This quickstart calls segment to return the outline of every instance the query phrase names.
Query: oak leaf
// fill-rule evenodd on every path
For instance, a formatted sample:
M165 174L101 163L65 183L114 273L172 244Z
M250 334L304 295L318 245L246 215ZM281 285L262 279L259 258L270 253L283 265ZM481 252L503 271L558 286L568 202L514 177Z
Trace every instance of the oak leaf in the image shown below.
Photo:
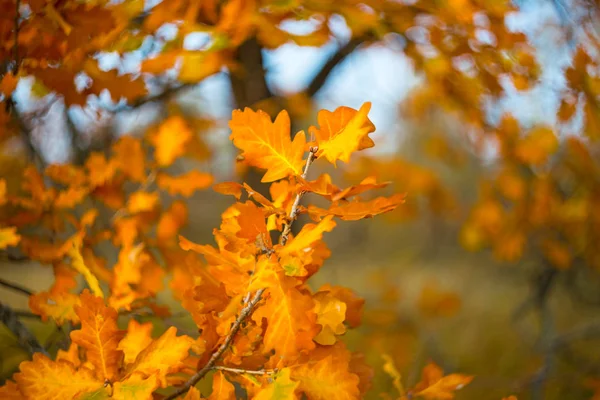
M103 382L97 380L94 376L92 372L87 369L81 369L75 370L73 366L68 362L64 361L55 362L40 353L34 353L32 361L26 361L20 364L20 372L15 374L14 378L18 384L20 390L26 398L45 400L66 399L73 399L83 394L97 390L103 386Z
M105 379L113 380L117 375L123 356L123 352L118 349L118 345L124 333L118 329L117 322L117 311L105 305L103 299L92 295L85 290L81 295L81 305L75 307L75 310L81 321L81 329L76 331L71 332L71 339L80 347L86 350L86 356L88 360L94 368L95 374L101 382Z
M247 164L258 168L267 170L261 181L266 182L272 182L293 175L301 175L304 162L303 157L306 141L305 134L301 132L297 133L292 141L290 137L290 119L286 111L281 111L273 123L268 114L260 110L256 112L246 107L245 111L234 110L229 125L232 131L230 138L236 147L242 150L241 155Z
M289 368L284 368L275 375L272 382L260 389L256 395L251 400L269 400L273 399L280 400L294 400L298 398L295 392L300 382L296 382L290 379L291 371Z
M317 153L318 157L324 157L330 162L335 165L337 160L348 162L351 154L356 151L366 149L374 146L373 142L367 135L375 130L374 126L367 116L371 106L371 102L365 102L358 111L352 109L347 107L340 107L333 112L325 110L320 111L317 117L320 128L313 127L309 128L309 132L314 135L319 149Z
M326 215L331 215L336 216L344 220L357 220L365 218L369 218L379 214L394 210L397 206L405 202L405 194L395 194L388 198L384 197L379 197L373 200L364 202L356 199L350 202L335 204L326 210L310 205L308 208L308 213L314 219L319 219Z
M183 361L188 355L188 351L193 344L193 340L186 336L176 337L177 328L173 327L169 327L159 338L154 340L143 350L138 354L134 362L130 364L125 375L125 378L138 373L147 376L156 375L161 387L167 387L166 375L177 372L183 367Z
M124 353L124 362L127 364L134 362L140 352L146 348L152 341L151 333L154 325L150 322L144 323L140 323L133 319L130 319L127 330L125 335L119 343L117 348Z
M473 377L460 374L452 374L444 376L442 369L432 363L431 363L423 368L421 381L414 387L414 395L428 399L453 399L455 391L460 389L472 381Z
M213 376L212 394L207 398L210 400L236 400L235 389L232 383L229 382L221 371L217 371Z

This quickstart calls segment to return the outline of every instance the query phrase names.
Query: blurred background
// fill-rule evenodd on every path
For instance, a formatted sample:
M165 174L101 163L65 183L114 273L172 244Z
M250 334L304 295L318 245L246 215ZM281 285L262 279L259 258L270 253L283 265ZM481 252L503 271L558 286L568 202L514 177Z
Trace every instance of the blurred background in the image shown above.
M390 354L409 387L418 382L423 365L432 359L446 371L476 375L476 380L456 394L459 399L500 399L513 393L520 399L583 399L600 397L600 254L597 249L600 237L600 175L597 140L600 136L597 3L591 0L445 1L345 1L335 5L325 1L251 2L207 2L191 24L182 16L201 1L146 1L126 25L127 39L101 48L85 49L100 71L111 71L143 81L143 94L114 96L109 86L93 90L94 74L66 66L56 59L56 71L23 64L18 84L11 95L10 123L6 124L0 174L16 186L28 161L42 168L55 163L82 165L92 152L105 152L122 135L141 137L171 116L182 116L195 135L195 154L170 168L179 173L196 169L213 174L215 181L244 181L266 194L257 174L236 160L237 151L229 140L231 110L247 107L263 110L274 116L284 108L291 114L293 132L314 125L318 110L347 106L357 109L366 101L372 102L375 147L354 155L348 165L341 163L334 169L317 163L309 179L328 171L340 188L357 183L369 174L391 183L382 193L406 192L408 201L396 210L373 219L344 224L325 237L333 255L310 283L315 289L327 283L349 287L367 300L362 326L346 335L350 348L364 352L377 371L368 399L393 392L391 379L381 371L382 354ZM213 243L212 229L220 224L220 215L232 202L208 188L186 199L190 220L181 233L197 243ZM37 263L9 260L2 265L1 279L22 283L34 291L45 290L53 283L53 270ZM3 376L8 376L26 355L6 328L0 341ZM0 298L16 310L28 310L27 298L0 286ZM35 4L22 1L17 19L24 25L35 12ZM41 338L52 335L47 326L32 318L25 322ZM2 77L15 67L13 46L7 45ZM175 317L165 322L193 332L192 319ZM159 303L175 305L168 288L158 295ZM61 16L76 30L78 15L66 11ZM18 42L22 61L32 45ZM20 3L5 1L7 11ZM310 194L302 201L320 203ZM100 2L105 7L129 3ZM14 41L6 29L6 44ZM276 26L275 34L263 27Z

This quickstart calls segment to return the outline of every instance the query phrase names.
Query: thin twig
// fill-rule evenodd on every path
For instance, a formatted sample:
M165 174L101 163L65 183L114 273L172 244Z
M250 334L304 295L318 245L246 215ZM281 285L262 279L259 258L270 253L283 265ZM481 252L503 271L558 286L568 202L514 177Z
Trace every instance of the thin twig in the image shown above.
M337 66L343 62L345 58L351 54L355 50L365 41L365 38L354 38L348 41L345 45L341 46L321 68L312 80L307 88L306 93L311 97L315 95L324 85L332 72Z
M288 239L291 232L292 225L297 216L298 208L301 199L304 194L304 191L299 191L297 194L288 217L288 222L286 223L280 239L281 245L285 245ZM313 161L315 157L316 152L318 151L318 147L312 147L309 152L304 170L301 176L304 179L306 179L309 168Z
M274 374L278 371L276 370L249 370L237 368L233 368L222 366L215 366L211 369L239 374L260 375L270 375Z
M20 292L20 293L28 296L32 296L34 293L30 290L24 287L14 283L5 280L1 278L0 279L0 286L2 286L15 291Z
M187 84L183 84L178 86L170 87L166 89L157 95L141 98L129 104L123 104L112 108L102 107L102 108L109 112L116 113L126 111L130 111L149 103L162 101L166 100L182 91L195 87L198 83L191 83Z
M20 345L28 351L32 356L36 351L48 356L48 352L44 349L35 337L26 326L22 324L13 310L8 306L0 302L0 320L16 337Z
M193 386L201 380L210 370L214 369L216 363L229 346L230 345L245 319L249 316L260 300L262 295L266 289L262 289L258 290L253 298L242 310L233 325L225 340L215 353L213 353L206 365L195 374L181 387L176 391L167 397L165 400L171 400L185 393Z

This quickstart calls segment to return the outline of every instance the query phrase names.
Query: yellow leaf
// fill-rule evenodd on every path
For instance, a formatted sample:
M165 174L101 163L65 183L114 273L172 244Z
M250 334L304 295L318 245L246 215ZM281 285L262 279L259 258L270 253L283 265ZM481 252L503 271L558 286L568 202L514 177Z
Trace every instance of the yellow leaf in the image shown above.
M162 388L168 386L166 379L167 374L178 372L184 366L183 361L188 355L188 351L193 344L193 340L186 336L176 337L177 328L170 326L164 334L154 341L138 354L135 361L130 365L125 376L130 376L134 374L141 374L144 376L156 375Z
M321 325L321 330L314 340L321 345L333 345L336 341L336 335L341 335L346 332L346 328L344 324L346 313L346 304L340 300L336 298L329 292L320 292L313 296L315 303L315 311L317 315L317 324Z
M224 375L221 371L217 371L213 376L213 381L212 392L208 399L209 400L236 400L235 391L235 387L228 381L226 379Z
M81 254L81 248L79 244L73 243L73 245L67 253L71 259L71 266L77 271L82 274L95 296L102 297L103 299L104 295L99 285L98 279L96 277L90 270L86 265Z
M20 242L21 236L16 233L17 229L16 227L6 227L4 228L0 228L0 249L5 249L9 246L16 246Z
M472 381L473 377L460 374L451 374L444 377L443 372L437 365L431 363L424 367L421 380L414 388L414 395L428 399L439 400L454 399L454 394L453 392L460 389Z
M140 323L133 319L132 318L129 322L127 331L125 337L120 342L118 346L119 350L123 351L124 355L124 362L127 364L134 362L139 353L149 345L152 341L151 333L154 325L150 322L144 323Z
M269 115L260 110L256 112L247 107L243 112L239 110L234 110L229 125L232 131L230 139L234 141L234 145L242 150L241 155L247 164L258 168L267 170L261 181L266 182L272 182L293 175L300 175L304 164L303 157L306 140L304 132L297 133L292 141L290 137L290 120L286 111L282 111L272 123Z
M124 380L114 383L114 392L108 399L121 400L153 399L152 394L158 387L158 380L156 376L151 376L146 378L136 375L134 375Z
M284 368L276 374L273 381L261 389L251 400L293 400L297 399L295 391L300 383L290 380L291 372L290 368Z
M117 348L123 334L117 327L117 311L104 305L104 299L92 295L86 290L81 295L81 305L74 307L81 321L81 329L76 331L71 332L71 340L86 351L86 355L87 361L93 365L95 374L100 381L107 379L112 380L117 376L123 356L123 352Z
M358 399L360 394L358 386L359 384L359 379L357 375L349 371L349 364L350 354L346 349L339 347L331 346L326 348L331 353L318 361L309 361L293 368L291 378L296 381L299 381L298 391L305 394L308 399L315 400L339 400ZM337 352L343 352L347 354L337 354Z
M515 154L517 158L520 161L527 164L539 165L547 161L548 157L558 149L558 140L556 135L550 128L544 127L537 127L530 131L527 136L518 142L515 149Z
M325 110L320 111L318 115L318 121L321 129L312 126L309 130L310 133L315 135L319 150L317 154L319 157L323 156L330 162L335 165L337 160L348 162L351 154L356 151L371 147L375 144L367 135L375 130L374 126L368 118L368 113L371 107L371 103L366 101L357 112L349 107L341 107L332 112Z
M139 192L133 193L130 197L127 206L129 212L133 214L143 212L151 211L158 205L160 200L158 193L155 192L151 193L140 191Z
M15 379L19 386L20 391L29 399L44 400L73 399L83 394L97 390L103 386L104 382L99 380L94 377L92 372L86 369L80 369L76 371L70 363L64 361L54 362L49 359L40 353L34 353L32 361L26 361L20 364L20 372L15 375Z
M195 191L209 187L213 183L213 178L211 174L199 172L199 171L194 170L185 174L174 177L163 173L159 174L157 178L157 185L162 189L167 191L172 196L179 194L185 197L191 196Z
M182 117L173 116L163 122L156 133L150 136L150 140L155 148L155 157L159 166L163 167L171 165L175 159L184 154L186 150L186 145L192 136L192 132Z
M394 363L393 359L387 354L382 354L382 358L384 359L383 371L392 378L394 386L399 393L400 396L404 396L405 392L404 388L401 381L401 376Z

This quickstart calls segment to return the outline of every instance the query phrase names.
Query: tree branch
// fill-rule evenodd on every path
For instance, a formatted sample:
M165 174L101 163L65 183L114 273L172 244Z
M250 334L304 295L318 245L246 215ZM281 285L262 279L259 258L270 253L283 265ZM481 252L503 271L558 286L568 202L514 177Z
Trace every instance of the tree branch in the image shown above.
M21 293L27 296L30 296L34 294L33 291L30 290L24 287L14 283L5 280L1 278L0 279L0 286L6 287L7 288Z
M7 305L0 303L0 320L16 337L20 345L28 351L32 356L36 351L48 356L48 353L31 332L22 324L13 310Z
M333 71L339 64L365 41L365 38L359 37L357 38L353 38L344 45L340 47L322 67L312 80L308 86L306 92L312 98L324 85Z
M113 108L105 108L107 111L115 113L121 112L129 110L133 110L142 106L149 103L156 102L165 101L181 92L194 87L200 83L187 83L177 86L169 87L158 94L153 96L144 97L136 100L134 102L127 104L127 103L117 106Z
M213 353L206 365L195 374L181 387L176 391L164 399L167 400L171 400L185 393L193 386L197 383L212 369L214 369L216 363L229 346L230 345L245 319L249 316L260 300L262 295L266 289L263 288L257 291L253 299L243 308L232 327L224 342L215 353Z

